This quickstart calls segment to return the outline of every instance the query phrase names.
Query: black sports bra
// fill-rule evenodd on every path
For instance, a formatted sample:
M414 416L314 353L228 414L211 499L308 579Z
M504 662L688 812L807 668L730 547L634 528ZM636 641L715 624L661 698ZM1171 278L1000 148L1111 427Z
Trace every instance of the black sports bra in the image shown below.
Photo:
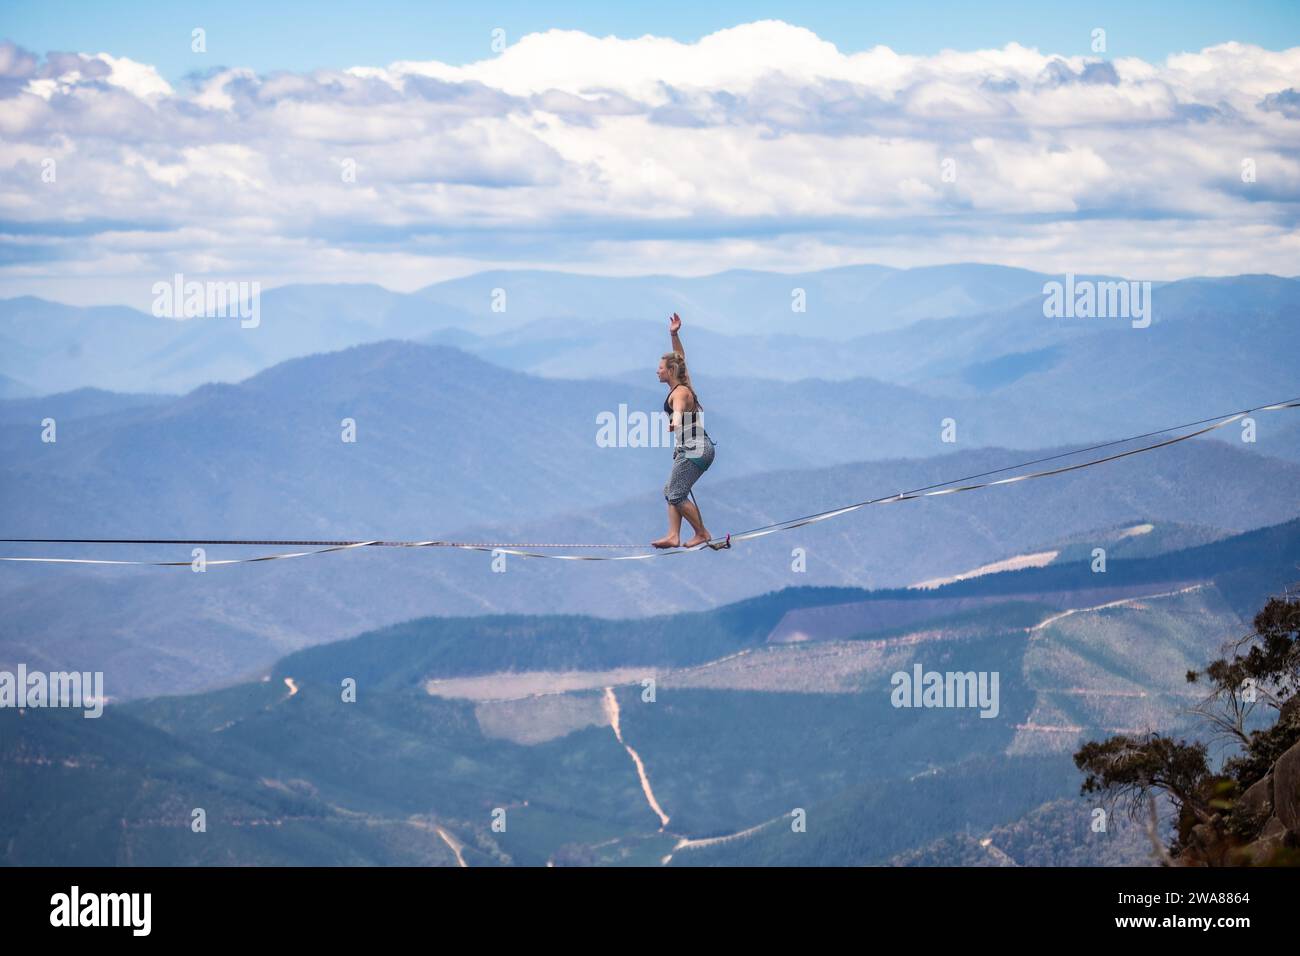
M694 407L693 411L698 412L702 412L702 407L698 401L698 397L694 392L693 388L688 385L679 385L670 390L664 402L664 411L671 415L672 411L670 400L673 393L677 387L687 387L691 392L694 403Z
M670 400L677 387L685 387L690 390L694 403L694 409L683 412L683 423L690 432L689 440L696 440L700 433L707 434L702 425L702 407L698 401L698 397L690 385L679 385L670 390L664 402L664 411L671 417L672 409ZM682 436L680 440L685 441L686 437Z

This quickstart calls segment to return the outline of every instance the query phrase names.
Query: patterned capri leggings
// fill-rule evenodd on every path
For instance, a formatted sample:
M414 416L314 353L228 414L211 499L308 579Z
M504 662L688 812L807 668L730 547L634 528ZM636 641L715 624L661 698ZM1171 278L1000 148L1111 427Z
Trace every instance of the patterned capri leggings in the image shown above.
M693 485L713 462L715 454L714 442L703 431L699 437L677 445L674 451L672 472L664 488L664 496L668 503L676 504L685 500Z

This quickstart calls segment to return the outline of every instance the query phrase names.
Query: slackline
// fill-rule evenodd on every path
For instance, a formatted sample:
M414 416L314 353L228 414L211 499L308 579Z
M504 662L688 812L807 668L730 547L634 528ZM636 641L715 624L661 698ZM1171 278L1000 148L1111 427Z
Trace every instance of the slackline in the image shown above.
M370 540L198 539L54 539L22 538L0 539L0 543L45 544L71 544L305 547L311 549L242 558L204 560L205 565L227 565L282 560L363 548L452 548L567 561L616 561L645 560L706 549L723 550L739 543L841 516L866 507L957 493L1064 474L1177 444L1226 426L1257 412L1300 407L1300 397L1132 436L889 495L714 538L690 548L654 549L648 544L582 544L463 542L439 540L409 541ZM1078 463L991 481L975 481L998 474L1187 428L1197 430L1145 446ZM192 566L194 561L149 561L79 558L0 556L0 561L67 564L112 565L134 565L170 567ZM552 554L527 549L580 549L653 550L643 554L605 555Z

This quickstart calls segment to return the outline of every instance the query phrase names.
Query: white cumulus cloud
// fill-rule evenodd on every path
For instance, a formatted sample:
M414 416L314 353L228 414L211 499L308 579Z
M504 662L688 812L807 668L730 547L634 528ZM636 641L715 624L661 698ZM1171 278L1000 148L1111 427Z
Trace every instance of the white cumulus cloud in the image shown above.
M721 30L691 43L653 36L625 39L557 29L511 39L498 55L465 65L410 61L329 71L260 73L236 65L171 86L152 66L109 54L38 54L0 43L0 234L0 292L53 291L61 280L134 269L141 281L214 262L264 282L347 276L409 289L453 272L517 264L606 272L702 271L733 266L797 269L865 260L905 265L962 259L1162 278L1237 271L1293 272L1300 193L1300 48L1272 51L1232 41L1154 64L1133 58L1064 57L1018 45L911 57L883 47L847 53L803 27L768 19Z

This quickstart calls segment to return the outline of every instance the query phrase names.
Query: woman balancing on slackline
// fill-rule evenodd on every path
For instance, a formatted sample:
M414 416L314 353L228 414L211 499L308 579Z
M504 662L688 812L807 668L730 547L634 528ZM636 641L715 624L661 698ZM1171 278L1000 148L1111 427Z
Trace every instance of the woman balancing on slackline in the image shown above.
M658 379L670 387L663 409L670 417L670 431L676 435L672 471L663 491L668 505L668 533L651 543L657 548L674 548L680 546L680 526L684 515L696 534L685 543L685 547L694 547L709 541L710 537L696 504L687 498L693 485L714 460L715 446L702 425L702 408L691 384L683 348L678 334L681 324L681 318L674 312L669 321L672 350L662 356L658 368Z

